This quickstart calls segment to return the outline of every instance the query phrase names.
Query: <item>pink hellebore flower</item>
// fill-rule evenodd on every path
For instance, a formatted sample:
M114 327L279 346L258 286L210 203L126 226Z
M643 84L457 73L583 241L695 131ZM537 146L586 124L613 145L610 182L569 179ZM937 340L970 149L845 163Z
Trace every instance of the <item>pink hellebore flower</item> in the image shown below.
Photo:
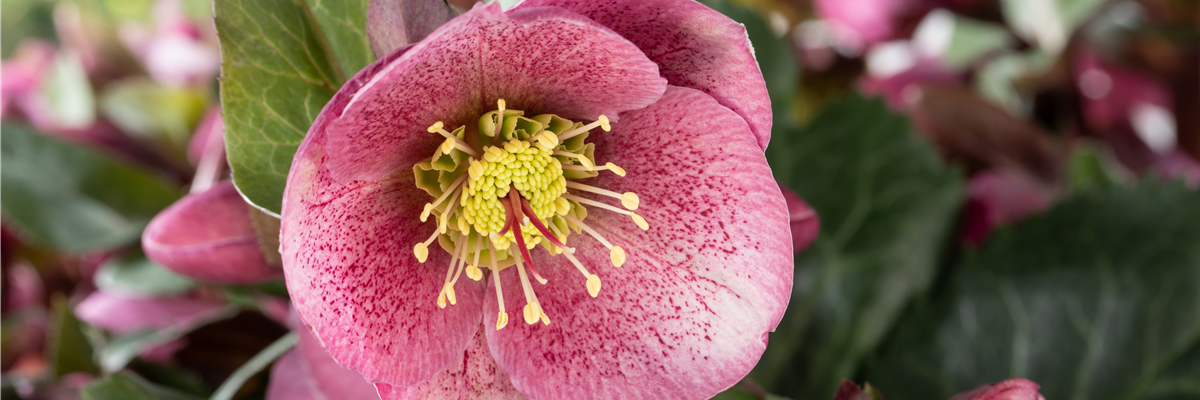
M145 67L150 76L160 83L169 86L176 87L209 83L220 67L220 54L212 33L201 30L200 26L189 20L183 10L181 0L158 0L155 6L154 13L156 24L152 31L133 24L123 26L120 34L122 41Z
M216 301L181 296L177 297L154 297L140 298L97 291L90 294L75 307L75 313L79 319L89 324L109 331L119 335L124 335L144 330L157 330L207 317L222 306ZM177 351L186 345L185 339L179 339L150 347L142 353L142 358L165 363Z
M770 133L770 103L743 26L691 0L530 0L505 13L496 5L478 5L414 44L394 51L360 72L324 107L295 156L284 197L281 244L286 282L299 315L337 364L359 371L386 398L422 397L422 387L437 386L445 398L509 397L505 376L520 393L534 399L627 398L707 398L735 384L756 364L790 297L793 265L788 210L762 153Z
M142 245L148 258L177 273L199 280L227 283L256 283L276 278L283 272L279 267L271 265L264 255L251 219L249 207L230 180L202 192L188 195L155 216L143 232Z

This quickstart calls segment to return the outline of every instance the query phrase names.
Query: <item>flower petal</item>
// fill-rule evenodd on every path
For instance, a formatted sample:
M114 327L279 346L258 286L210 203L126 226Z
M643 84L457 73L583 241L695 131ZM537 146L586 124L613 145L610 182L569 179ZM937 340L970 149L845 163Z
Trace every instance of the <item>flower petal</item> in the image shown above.
M480 115L495 108L497 99L505 99L509 108L535 113L554 113L571 119L593 119L602 114L614 117L620 112L644 107L659 98L667 82L658 75L658 67L633 45L612 31L581 16L560 9L546 8L530 9L505 15L497 4L479 6L441 27L401 56L391 61L381 60L369 67L380 71L354 91L343 110L326 108L321 115L332 112L327 130L329 144L326 165L338 181L377 179L410 167L420 159L427 158L444 138L425 129L440 120L450 127L473 126Z
M220 307L219 303L213 301L183 297L135 298L98 291L92 293L75 307L75 314L83 321L91 325L105 329L118 334L126 334L141 330L161 329L200 317Z
M772 119L770 103L764 80L756 60L744 26L694 0L528 0L515 8L514 12L530 7L545 6L561 7L586 16L612 29L636 45L652 60L659 65L661 75L667 79L669 84L701 90L745 119L757 139L760 148L765 149L770 138Z
M308 377L312 380L314 388L330 399L379 399L375 386L365 380L362 374L339 365L321 346L320 342L306 329L299 327L295 330L299 338L297 349L304 363Z
M368 6L367 21L367 34L373 53L378 57L389 53L396 49L422 40L441 25L455 17L455 13L445 1L439 0L371 0Z
M330 400L316 388L315 382L308 373L302 358L297 350L293 350L286 353L278 360L274 364L271 371L265 400Z
M777 326L790 296L793 264L787 207L760 148L742 118L698 90L670 86L660 101L645 109L625 113L610 133L596 135L596 158L601 162L611 161L627 171L625 178L603 173L590 183L619 192L634 191L642 200L637 212L650 222L650 231L639 230L627 216L590 208L586 223L626 250L629 258L621 269L612 268L608 250L586 235L571 237L579 260L603 281L598 298L588 296L584 278L564 257L535 252L534 259L549 284L534 287L551 324L531 326L523 324L521 291L515 271L502 271L502 285L512 322L504 330L487 329L488 342L498 362L521 392L536 399L633 398L707 398L739 381L754 365L766 347L766 334ZM497 301L490 295L485 315L486 326L495 326Z
M418 217L429 196L415 187L412 171L401 171L381 181L354 181L342 185L333 179L327 166L326 135L320 118L299 150L290 173L282 209L281 246L286 283L298 313L334 359L341 365L361 372L368 381L409 386L428 379L458 360L480 322L484 283L462 278L456 287L457 304L440 310L435 303L451 259L446 252L434 249L426 263L418 263L412 252L413 245L426 239L436 228L431 224L421 224Z
M515 389L507 376L496 364L486 342L486 336L481 332L476 334L460 362L436 375L430 380L407 388L397 387L382 383L376 384L381 398L385 400L418 399L482 399L497 400L508 399L515 400L527 398Z
M971 391L960 393L949 400L1044 400L1044 398L1039 392L1039 385L1026 379L1020 378L1011 378L1004 381L996 383L983 385Z
M197 279L225 283L248 283L265 281L279 276L282 272L280 268L270 265L264 257L251 221L249 207L231 182L225 182L203 192L187 196L158 214L148 225L143 234L142 245L148 258L177 273Z
M793 247L793 251L800 252L806 249L815 240L819 233L820 229L820 220L815 210L796 193L786 188L781 187L782 193L786 201L789 211L789 217Z

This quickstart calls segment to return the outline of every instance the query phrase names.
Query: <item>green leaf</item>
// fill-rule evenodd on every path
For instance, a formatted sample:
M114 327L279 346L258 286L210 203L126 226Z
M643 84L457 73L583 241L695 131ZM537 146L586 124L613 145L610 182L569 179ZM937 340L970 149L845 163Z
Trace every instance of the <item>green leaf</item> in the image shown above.
M366 30L367 9L369 0L306 0L306 3L318 22L321 31L329 44L338 65L348 78L367 65L374 61Z
M1044 51L1055 54L1064 49L1072 33L1107 1L1104 0L1000 0L1006 21L1013 31Z
M101 351L99 355L100 366L106 371L113 372L121 370L132 360L148 348L178 339L200 327L214 322L230 318L237 314L240 308L236 306L230 305L157 331L141 331L114 338Z
M0 128L3 138L0 142L0 190L4 194L0 199L0 207L6 220L12 223L37 243L64 250L80 252L130 243L140 237L141 231L151 218L178 198L178 191L147 172L122 164L91 150L64 143L17 125L3 124Z
M852 377L862 359L877 346L910 299L928 290L963 193L960 173L943 164L930 147L913 136L907 119L890 114L883 103L854 97L830 104L806 129L775 137L766 153L779 183L796 191L815 209L821 220L821 233L810 248L797 255L793 296L783 320L771 337L769 347L751 377L772 392L800 399L831 398L841 379Z
M48 342L47 354L55 377L60 377L73 372L84 372L95 374L99 371L93 360L93 350L81 328L82 324L75 316L65 296L57 292L51 299L51 306L54 314L52 324L47 328Z
M81 400L201 400L201 398L172 389L154 384L132 373L121 373L98 380L86 386L80 390Z
M195 282L187 278L168 270L142 256L131 259L116 260L108 262L97 271L94 280L97 287L101 291L137 297L155 297L182 294L195 286Z
M1200 245L1200 194L1176 185L1143 184L1132 188L1118 186L1072 198L1044 215L1031 218L1013 228L998 232L980 252L967 254L944 295L919 308L898 327L896 335L867 370L866 378L894 400L943 398L981 384L1019 376L1038 382L1046 399L1194 399L1200 396Z
M1008 47L1013 41L1007 29L1000 25L955 15L950 15L953 20L953 30L949 42L942 55L944 61L953 68L965 68L982 56Z
M6 0L3 4L3 13L0 13L0 57L6 60L10 58L20 42L27 38L39 38L52 41L56 39L56 34L53 21L53 11L54 3L48 0Z
M344 81L356 71L344 71L330 49L344 44L330 42L321 32L315 15L303 0L216 0L214 6L223 62L220 84L228 153L235 183L243 195L254 204L276 214L280 212L282 195L294 153L320 111ZM346 63L353 63L353 52L346 50Z

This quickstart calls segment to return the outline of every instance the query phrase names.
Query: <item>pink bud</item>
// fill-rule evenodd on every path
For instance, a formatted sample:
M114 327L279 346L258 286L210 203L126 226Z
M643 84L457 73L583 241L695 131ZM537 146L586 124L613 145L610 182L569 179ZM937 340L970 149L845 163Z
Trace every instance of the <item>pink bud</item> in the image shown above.
M149 224L143 234L142 242L146 255L152 260L175 272L195 279L227 283L248 283L265 281L280 276L283 269L269 264L262 252L250 215L251 210L231 182L227 181L206 191L186 196L157 215Z
M814 210L798 195L789 189L780 187L788 207L793 246L793 252L799 252L807 248L815 239L818 235L820 230L820 221L818 216Z
M1021 378L1011 378L998 383L983 385L971 391L958 394L949 400L1046 400L1038 391L1039 386L1034 382Z
M968 184L968 196L966 224L960 238L967 243L976 244L982 243L996 228L1015 222L1031 214L1045 209L1050 205L1051 197L1049 192L1033 180L1022 173L1002 169L982 171L971 178Z

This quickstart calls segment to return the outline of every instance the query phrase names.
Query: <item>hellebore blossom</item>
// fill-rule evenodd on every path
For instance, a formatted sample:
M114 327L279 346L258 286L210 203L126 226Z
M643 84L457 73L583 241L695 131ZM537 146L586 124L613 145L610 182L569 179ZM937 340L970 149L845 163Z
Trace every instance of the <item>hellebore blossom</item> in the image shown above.
M518 392L531 398L707 398L736 383L755 365L786 306L792 285L792 250L787 206L764 158L771 118L765 85L742 26L692 0L530 0L504 13L498 5L480 5L441 26L420 42L395 50L360 72L337 93L317 118L293 160L282 208L281 248L286 281L299 316L336 363L361 373L385 398L410 397L423 386L440 385L442 397L505 397L503 386L478 383L479 355L497 367L490 379L504 376Z

